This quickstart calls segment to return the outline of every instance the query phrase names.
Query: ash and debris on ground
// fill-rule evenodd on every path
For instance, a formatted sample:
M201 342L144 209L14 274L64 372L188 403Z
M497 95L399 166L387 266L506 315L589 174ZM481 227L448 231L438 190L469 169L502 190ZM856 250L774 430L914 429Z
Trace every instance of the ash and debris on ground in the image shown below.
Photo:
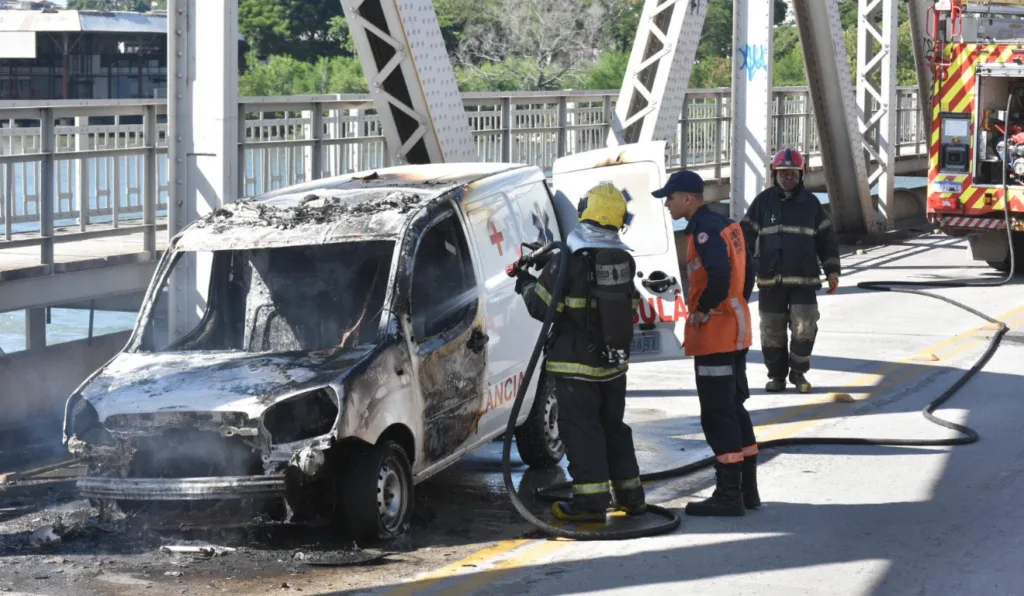
M180 522L175 516L129 515L99 509L77 495L73 476L41 481L27 480L0 487L0 593L11 591L45 594L77 593L86 595L128 592L152 594L203 594L223 590L257 594L359 588L390 584L467 555L491 540L521 537L526 528L499 485L469 483L450 473L441 478L417 486L411 532L406 537L361 549L330 528L259 521L215 528Z
M405 214L420 206L425 199L419 194L403 191L389 192L377 198L382 193L371 191L358 195L348 191L335 193L328 189L308 194L295 205L279 206L258 200L243 200L215 210L209 220L200 222L200 226L213 226L216 231L226 230L230 219L230 226L245 225L283 229L291 229L305 225L315 225L339 221L347 217L363 217L388 212Z

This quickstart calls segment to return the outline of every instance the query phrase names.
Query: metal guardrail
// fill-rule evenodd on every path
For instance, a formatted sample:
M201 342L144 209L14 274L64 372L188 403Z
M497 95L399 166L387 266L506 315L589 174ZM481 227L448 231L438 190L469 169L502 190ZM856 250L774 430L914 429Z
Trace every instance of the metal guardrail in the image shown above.
M142 232L142 251L153 253L168 208L166 102L157 100L75 100L41 103L0 102L0 247L41 246L41 265L53 264L53 243ZM251 196L303 181L390 165L390 156L369 95L288 96L240 99L240 115L244 115L242 196ZM465 93L464 103L480 160L535 164L548 172L556 158L605 146L617 91L571 91L567 92ZM731 112L729 89L689 91L676 134L669 144L668 170L684 167L703 169L710 180L720 179L729 169ZM808 88L775 88L773 103L772 150L784 145L799 148L811 159L819 155L820 149ZM926 137L917 111L917 87L899 88L897 155L926 155Z

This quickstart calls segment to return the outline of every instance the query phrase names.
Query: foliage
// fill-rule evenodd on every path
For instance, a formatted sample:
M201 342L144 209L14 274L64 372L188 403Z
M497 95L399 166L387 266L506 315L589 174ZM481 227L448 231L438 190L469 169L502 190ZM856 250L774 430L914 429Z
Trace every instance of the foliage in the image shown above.
M644 5L641 0L432 0L448 53L452 58L459 87L465 91L555 90L567 88L620 89ZM367 86L339 0L239 0L239 27L250 49L240 81L242 95L275 95L362 92ZM730 87L732 74L733 0L708 0L707 12L688 86L692 88ZM803 54L796 25L788 16L788 1L775 0L773 81L778 87L807 85ZM913 85L917 79L906 3L899 5L897 84ZM856 76L857 28L857 0L841 0L839 6L851 79ZM149 10L149 0L69 0L69 8L108 10Z
M368 93L368 86L357 58L344 56L321 57L314 63L305 62L290 56L280 55L272 56L264 62L258 59L254 52L246 55L246 72L239 76L239 95L244 96L269 96L340 93Z
M258 56L287 55L302 61L311 63L323 57L351 55L351 51L346 48L348 32L339 0L239 0L239 30Z
M149 0L69 0L67 4L67 8L73 10L119 11L146 12L151 9Z
M485 81L518 80L518 88L524 90L545 90L579 86L584 65L593 59L606 37L606 24L617 16L608 13L608 6L617 3L588 0L567 0L557 3L546 0L489 0L478 4L481 17L468 22L456 56L459 65L468 70L470 76Z

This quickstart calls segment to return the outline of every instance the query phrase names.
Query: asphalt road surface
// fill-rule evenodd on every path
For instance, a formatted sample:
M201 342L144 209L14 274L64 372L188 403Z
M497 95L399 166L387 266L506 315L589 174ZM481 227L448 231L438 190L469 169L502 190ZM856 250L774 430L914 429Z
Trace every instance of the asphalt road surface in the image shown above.
M165 553L159 546L189 544L186 533L138 534L139 519L101 528L62 477L74 470L56 471L49 480L17 484L0 492L0 590L29 594L511 594L1019 594L1024 583L1024 515L1018 505L1024 470L1024 295L1019 281L1000 288L938 290L1009 323L1013 330L987 367L937 414L980 431L977 444L948 448L846 447L798 447L763 451L759 476L763 508L740 518L687 518L681 510L689 500L707 497L713 488L712 470L648 486L648 499L683 514L682 526L670 535L620 542L576 542L540 537L509 506L500 477L500 442L491 445L417 488L416 526L411 537L378 551L353 552L324 534L244 532L202 537L205 542L237 548L219 556L199 557ZM813 394L766 395L757 334L750 356L751 409L760 440L796 436L939 438L956 434L926 421L918 411L969 368L986 347L993 327L945 303L921 297L858 290L855 283L870 279L999 279L996 273L967 259L965 242L929 235L900 245L845 255L841 290L834 296L820 295L822 318L809 380L816 386ZM642 469L646 472L678 466L710 455L700 431L691 362L634 365L630 374L627 419L633 428ZM564 470L528 471L516 462L521 491L566 479ZM34 549L25 546L31 534L56 522L64 534L61 543Z

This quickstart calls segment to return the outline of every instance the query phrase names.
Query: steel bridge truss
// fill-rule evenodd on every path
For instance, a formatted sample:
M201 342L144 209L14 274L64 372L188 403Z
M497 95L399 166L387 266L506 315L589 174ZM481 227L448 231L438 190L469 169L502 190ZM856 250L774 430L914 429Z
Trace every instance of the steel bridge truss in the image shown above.
M609 146L634 143L645 140L671 140L675 135L707 10L707 0L647 0L644 5L622 87L616 105L616 110L608 140Z
M822 158L831 207L831 216L836 228L852 232L866 232L872 225L874 210L871 203L865 158L860 137L857 105L848 65L838 0L794 0L792 5L796 18L820 141Z
M414 0L340 0L381 120L393 163L431 163L451 161L476 161L476 153L453 70L432 3Z
M859 17L857 63L857 104L861 111L860 128L864 149L874 162L867 161L868 186L877 186L877 227L892 228L895 221L894 211L895 155L897 97L896 88L897 56L897 0L859 0Z

